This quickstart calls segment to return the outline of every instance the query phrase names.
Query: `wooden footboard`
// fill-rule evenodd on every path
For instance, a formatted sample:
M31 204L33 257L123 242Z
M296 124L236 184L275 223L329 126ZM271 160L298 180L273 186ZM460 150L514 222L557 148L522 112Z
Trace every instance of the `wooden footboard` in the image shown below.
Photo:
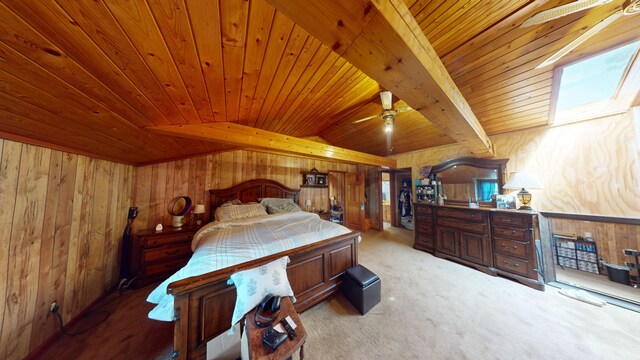
M317 304L338 290L342 282L342 275L346 269L357 264L358 231L294 249L199 276L186 279L169 284L168 293L174 295L175 309L174 342L174 359L206 359L206 343L217 335L229 330L235 304L236 294L235 285L226 285L231 274L239 270L255 267L286 255L292 260L287 267L288 278L297 299L295 305L296 311L301 312Z

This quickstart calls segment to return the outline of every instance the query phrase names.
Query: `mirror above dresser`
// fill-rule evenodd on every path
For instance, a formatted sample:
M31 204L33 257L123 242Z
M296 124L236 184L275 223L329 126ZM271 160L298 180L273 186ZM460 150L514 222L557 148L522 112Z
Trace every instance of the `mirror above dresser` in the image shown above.
M440 191L446 196L446 203L452 205L467 205L470 199L478 201L481 207L495 207L495 195L502 194L502 187L504 183L506 165L509 159L490 159L467 157L462 157L449 160L437 165L433 166L431 170L432 177L441 183L441 187Z

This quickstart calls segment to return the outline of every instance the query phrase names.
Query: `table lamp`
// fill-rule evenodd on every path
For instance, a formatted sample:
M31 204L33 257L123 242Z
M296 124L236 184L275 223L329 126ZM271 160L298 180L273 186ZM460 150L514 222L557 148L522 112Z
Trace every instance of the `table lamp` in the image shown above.
M309 207L310 207L312 203L310 199L306 199L308 200L305 200L306 211L309 211Z
M202 225L203 219L203 215L205 212L205 206L202 204L196 204L192 212L195 216L195 221L196 225Z
M516 195L521 204L520 208L517 210L532 210L530 203L533 196L525 189L542 189L542 186L535 175L531 173L521 172L511 172L509 180L503 187L505 189L521 189Z

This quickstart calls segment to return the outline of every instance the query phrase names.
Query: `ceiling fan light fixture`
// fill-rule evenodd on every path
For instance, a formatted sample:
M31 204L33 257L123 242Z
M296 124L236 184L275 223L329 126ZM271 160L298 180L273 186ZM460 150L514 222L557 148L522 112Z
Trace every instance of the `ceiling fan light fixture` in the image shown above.
M391 133L393 130L393 117L389 117L385 118L385 127L384 131L387 133Z
M385 110L390 110L392 107L392 93L389 91L383 91L385 92L381 92L380 95L382 105Z

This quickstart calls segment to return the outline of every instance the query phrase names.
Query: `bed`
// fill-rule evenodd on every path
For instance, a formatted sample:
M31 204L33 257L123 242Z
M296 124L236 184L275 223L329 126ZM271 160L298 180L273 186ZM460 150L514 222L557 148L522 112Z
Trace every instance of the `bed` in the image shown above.
M226 284L230 275L239 270L255 267L287 255L291 260L287 267L287 275L297 301L295 307L297 311L301 312L319 303L337 291L342 283L343 274L346 269L357 264L357 250L360 233L355 232L348 233L234 265L211 272L170 283L167 288L167 293L173 297L174 341L174 358L183 359L204 359L206 355L206 342L229 329L236 298L235 286ZM261 198L289 198L298 203L299 190L290 188L272 180L259 179L248 181L226 189L210 190L210 211L212 220L216 209L226 202L237 199L244 203L257 201Z

